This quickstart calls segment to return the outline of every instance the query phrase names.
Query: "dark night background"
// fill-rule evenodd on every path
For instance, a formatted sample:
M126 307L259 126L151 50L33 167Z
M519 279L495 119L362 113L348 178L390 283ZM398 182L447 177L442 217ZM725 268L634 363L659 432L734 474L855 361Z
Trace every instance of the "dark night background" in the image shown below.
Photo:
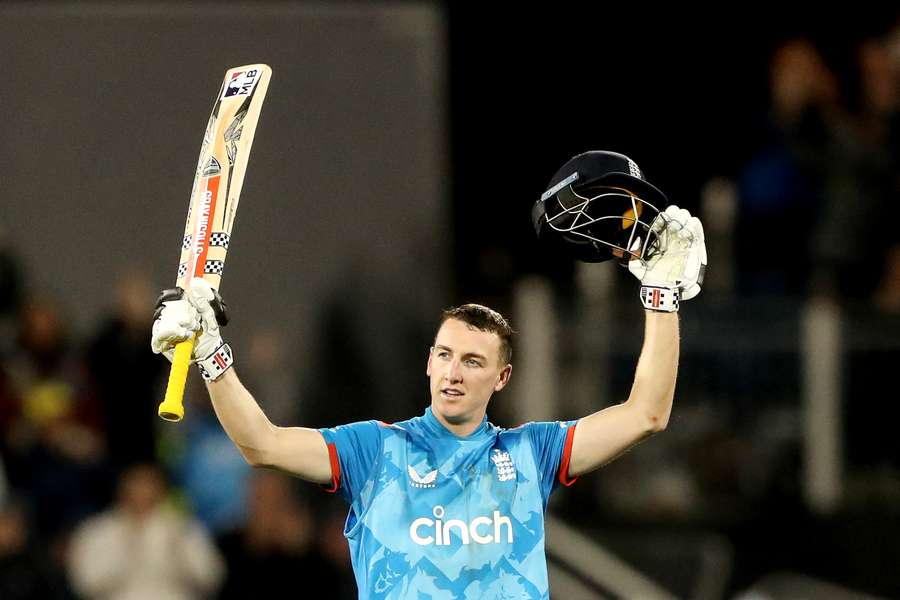
M862 39L886 33L896 22L896 8L863 3L853 5L735 4L700 7L685 3L676 8L637 3L627 8L611 3L561 3L521 10L505 4L449 3L452 170L455 228L455 275L460 299L489 297L502 305L514 280L534 271L553 278L565 304L573 292L573 266L535 245L528 209L546 187L552 173L574 154L590 149L614 149L636 160L650 181L666 192L670 200L697 213L702 185L714 177L736 178L747 161L770 141L767 127L769 59L780 43L799 36L813 41L840 80L841 93L849 107L860 105L854 50ZM644 516L622 520L610 515L589 493L566 506L577 526L592 521L606 524L605 539L627 556L630 542L650 530L685 536L716 528L735 544L735 571L729 589L744 589L766 572L793 570L894 597L900 589L893 573L900 560L897 508L882 505L876 518L858 506L833 519L813 516L801 505L797 482L781 481L763 502L735 518L699 518L676 522ZM897 423L892 384L870 383L868 397L881 406L870 414L865 391L847 411L868 423L854 430L847 444L858 466L897 464L893 428L872 425L883 412L891 424ZM691 370L689 351L682 356L681 390L687 377L714 378L705 368L722 368L721 363L700 359L702 366ZM873 363L872 371L849 371L856 387L862 372L877 373L893 361L876 353L853 360ZM765 244L774 238L765 221L750 233L749 245ZM674 589L686 590L691 576L677 568L669 575ZM787 456L781 477L798 468L799 455ZM710 311L699 327L714 330L720 326ZM763 405L773 401L758 389L750 401ZM639 551L631 555L650 569L653 559ZM737 329L732 336L753 337L754 332ZM768 295L762 290L748 290L748 298ZM646 535L664 547L669 538ZM710 270L716 270L717 255L710 254ZM691 558L683 557L682 567L690 571ZM761 369L781 369L765 361ZM790 385L791 375L775 385ZM621 390L627 392L627 370Z
M555 3L552 8L521 9L510 3L447 3L450 38L452 185L456 231L457 276L462 290L479 290L486 279L472 267L485 244L511 252L516 274L540 268L527 208L541 194L554 171L573 155L589 149L613 149L635 159L649 179L668 194L670 201L696 211L700 186L715 175L733 175L765 140L764 122L768 104L768 61L777 44L794 36L814 40L843 79L845 90L852 99L856 82L852 50L863 37L885 33L893 25L896 8L868 3L829 7L787 3L698 7L687 2L677 8L638 3L626 7L619 3ZM559 271L559 264L543 265L543 270Z
M356 597L342 529L347 507L339 499L270 473L251 472L220 428L199 380L189 382L184 423L162 423L154 414L169 364L148 350L150 318L158 289L170 286L197 150L212 90L227 67L265 61L275 71L254 144L222 290L233 313L227 332L242 378L275 424L319 427L365 419L396 421L421 413L427 400L423 366L440 309L465 302L483 302L510 316L518 332L513 383L489 407L490 420L505 427L530 419L573 419L628 397L644 323L634 278L611 264L586 267L537 244L529 213L555 171L576 153L603 148L627 154L670 200L704 219L711 263L702 294L681 309L682 346L675 406L668 430L555 496L548 511L679 598L817 598L900 597L900 415L894 375L900 354L900 143L900 12L889 3L731 3L724 5L576 2L144 2L0 2L0 104L5 116L0 158L0 599L94 597L73 583L72 540L90 515L126 504L116 490L138 464L154 463L166 476L168 502L207 526L227 566L220 597L248 597L248 571L272 582L320 579L337 582L334 598ZM580 573L565 556L566 539L547 536L552 582L566 573L598 597L616 597L612 573ZM785 86L804 97L798 106L775 110L770 77L779 59Z

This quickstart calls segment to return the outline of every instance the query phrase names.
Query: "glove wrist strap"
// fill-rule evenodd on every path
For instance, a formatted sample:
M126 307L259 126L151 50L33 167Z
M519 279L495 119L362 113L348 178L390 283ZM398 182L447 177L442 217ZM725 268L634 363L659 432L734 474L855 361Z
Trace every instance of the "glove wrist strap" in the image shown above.
M679 310L680 298L680 291L678 287L672 286L642 285L640 291L640 298L643 305L646 309L659 312L676 312Z
M198 359L196 363L199 369L201 375L205 381L215 381L225 373L233 364L233 354L229 345L223 342L212 354L203 359Z

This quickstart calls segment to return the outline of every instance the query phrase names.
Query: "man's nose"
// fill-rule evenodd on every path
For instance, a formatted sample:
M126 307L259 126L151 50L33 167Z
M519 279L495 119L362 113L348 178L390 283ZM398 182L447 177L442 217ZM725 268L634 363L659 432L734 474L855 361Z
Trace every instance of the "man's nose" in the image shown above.
M460 382L462 379L462 375L461 366L459 362L453 359L450 364L446 373L446 377L451 383Z

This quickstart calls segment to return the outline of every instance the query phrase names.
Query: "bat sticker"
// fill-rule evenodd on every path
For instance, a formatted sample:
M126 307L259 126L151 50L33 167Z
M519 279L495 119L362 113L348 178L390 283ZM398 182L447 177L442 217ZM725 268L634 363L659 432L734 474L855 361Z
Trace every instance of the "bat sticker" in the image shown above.
M207 260L205 264L204 270L204 274L216 274L221 275L223 271L224 265L224 261L218 260Z
M213 232L210 237L210 246L219 246L224 247L227 251L229 244L229 240L230 238L228 234L223 232Z
M233 120L229 125L224 134L224 139L226 143L226 152L229 160L229 164L233 166L237 153L237 147L236 142L240 141L243 130L242 124L247 112L248 107L245 105L235 116Z
M219 175L221 172L221 166L219 162L215 157L211 156L204 169L202 173L202 177L211 177Z
M230 80L225 87L223 91L222 99L238 96L248 96L252 93L254 88L260 77L261 73L260 69L252 69L245 71L240 71L233 73Z

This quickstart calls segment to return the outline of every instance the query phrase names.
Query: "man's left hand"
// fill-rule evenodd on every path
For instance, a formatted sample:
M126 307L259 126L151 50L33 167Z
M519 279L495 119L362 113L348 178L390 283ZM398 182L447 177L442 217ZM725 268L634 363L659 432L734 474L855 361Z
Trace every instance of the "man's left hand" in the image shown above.
M688 300L699 294L706 268L707 256L703 228L699 218L691 216L688 210L671 205L653 221L652 230L660 237L660 251L646 261L636 259L629 262L629 271L639 279L643 286L667 288L677 288L680 293L680 300Z

